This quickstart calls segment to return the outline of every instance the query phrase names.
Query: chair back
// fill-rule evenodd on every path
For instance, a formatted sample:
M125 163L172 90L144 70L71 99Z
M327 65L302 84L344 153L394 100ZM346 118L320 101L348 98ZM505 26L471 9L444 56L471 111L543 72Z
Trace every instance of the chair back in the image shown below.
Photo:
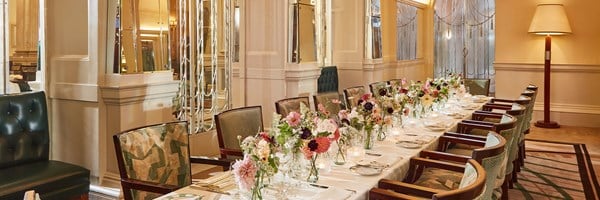
M393 87L399 87L403 86L402 83L402 79L392 79L388 81L388 85L392 86Z
M238 136L245 138L248 136L253 136L264 130L262 114L262 106L250 106L248 107L242 107L224 111L214 116L216 124L217 134L221 156L222 158L226 158L229 156L236 156L241 157L243 155L238 138Z
M318 87L318 93L327 92L338 92L338 80L337 67L335 66L327 66L321 68L321 73L317 81Z
M335 92L330 92L326 93L320 93L313 96L314 103L315 107L315 110L319 111L319 105L322 105L325 111L329 112L329 114L330 118L334 118L334 120L337 116L337 115L342 108L340 97L339 93Z
M187 122L172 122L168 123L160 124L146 126L126 131L113 136L123 192L125 199L142 199L155 198L170 191L146 189L134 186L133 182L144 182L159 185L169 185L176 189L191 184L191 172L189 158L189 143L187 126Z
M382 93L383 92L382 89L384 89L386 94L390 92L388 89L388 82L386 81L379 81L381 82L377 82L369 84L369 86L370 90L373 95L373 97L378 97L383 96Z
M344 89L344 93L346 101L346 104L347 108L352 108L357 106L359 101L363 94L365 94L365 91L363 86L356 86L352 87Z
M503 177L505 173L501 170L506 163L505 157L506 155L506 140L500 135L492 131L490 131L487 136L484 148L475 149L472 154L472 158L479 162L485 170L487 175L485 183L486 187L484 193L480 199L492 199L493 192L495 187L496 179L501 172Z
M536 90L533 90L527 89L521 93L521 96L526 96L530 98L530 102L527 105L527 110L526 112L524 122L525 120L522 130L523 131L529 130L530 126L530 123L532 119L533 108L535 104L535 100L537 93L537 88L536 86Z
M444 200L467 199L483 199L482 196L484 194L485 182L487 174L484 168L476 161L472 159L469 159L465 166L465 169L458 189L438 193L433 195L432 200Z
M45 94L42 90L37 92L29 92L13 94L0 95L0 169L7 168L27 163L49 160L49 133L46 98Z
M482 95L489 96L490 79L464 79L464 86L468 88L470 93L474 95Z
M308 107L310 106L309 101L309 97L295 97L291 98L288 98L277 101L275 103L276 112L284 117L288 115L290 112L294 111L299 113L300 111L301 103L306 104L304 105Z

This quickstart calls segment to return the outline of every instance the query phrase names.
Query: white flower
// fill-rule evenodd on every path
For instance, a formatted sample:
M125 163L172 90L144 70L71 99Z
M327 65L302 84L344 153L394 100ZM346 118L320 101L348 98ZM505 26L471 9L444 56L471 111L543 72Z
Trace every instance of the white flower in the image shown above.
M319 133L327 132L330 133L334 133L338 127L337 126L332 120L328 119L322 119L318 121L316 132Z
M257 148L255 149L256 153L255 151L256 154L262 162L267 162L270 153L270 149L269 144L268 142L264 140L260 140L257 145Z

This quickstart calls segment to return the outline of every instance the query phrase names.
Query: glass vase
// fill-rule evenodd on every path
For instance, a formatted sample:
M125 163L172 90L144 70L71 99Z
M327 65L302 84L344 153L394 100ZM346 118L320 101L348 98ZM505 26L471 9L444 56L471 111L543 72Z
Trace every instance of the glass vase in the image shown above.
M316 163L316 159L317 161L318 154L315 153L311 159L310 158L309 174L307 178L307 182L315 183L318 181L319 177L319 172Z
M258 170L256 175L255 178L255 183L253 187L252 186L251 200L261 200L263 199L262 194L262 189L263 189L265 185L263 181L264 181L265 176L265 172L261 171L263 170Z
M374 144L375 137L376 135L372 132L374 132L374 128L365 128L364 131L364 149L372 149Z
M394 113L393 116L393 123L392 127L402 127L403 123L403 119L402 118L404 110L404 108L402 111L398 113Z
M386 136L387 126L383 125L385 126L383 126L376 128L377 136L377 141L381 141L385 140Z
M346 162L346 155L347 145L343 142L337 141L339 142L336 142L338 147L334 159L334 164L339 165L344 165Z
M303 153L299 151L294 151L296 152L292 152L291 158L289 166L290 174L291 177L298 180L302 180L305 176L306 178L306 173L307 159L305 159Z

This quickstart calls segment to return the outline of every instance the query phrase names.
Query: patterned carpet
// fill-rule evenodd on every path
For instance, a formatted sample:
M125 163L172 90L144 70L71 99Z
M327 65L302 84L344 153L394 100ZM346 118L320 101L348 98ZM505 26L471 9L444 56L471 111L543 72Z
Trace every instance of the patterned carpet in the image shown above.
M509 191L509 199L524 199L528 200L533 199L584 199L591 200L600 199L600 188L591 163L585 144L560 143L535 140L526 140L526 155L525 164L518 176L518 182L514 184L514 188Z

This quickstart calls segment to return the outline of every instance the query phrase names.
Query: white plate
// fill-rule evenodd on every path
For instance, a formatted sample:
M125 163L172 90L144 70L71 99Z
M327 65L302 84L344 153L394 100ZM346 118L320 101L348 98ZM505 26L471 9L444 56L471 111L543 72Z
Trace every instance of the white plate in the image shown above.
M381 168L374 168L369 166L363 165L357 165L350 167L350 169L351 171L360 175L367 176L372 176L377 175L381 173L383 169Z
M202 199L202 197L198 195L194 194L173 194L175 195L170 195L164 198L166 200L198 200Z
M420 148L421 146L422 145L415 142L405 141L399 141L395 143L397 144L397 145L404 148L413 149Z

